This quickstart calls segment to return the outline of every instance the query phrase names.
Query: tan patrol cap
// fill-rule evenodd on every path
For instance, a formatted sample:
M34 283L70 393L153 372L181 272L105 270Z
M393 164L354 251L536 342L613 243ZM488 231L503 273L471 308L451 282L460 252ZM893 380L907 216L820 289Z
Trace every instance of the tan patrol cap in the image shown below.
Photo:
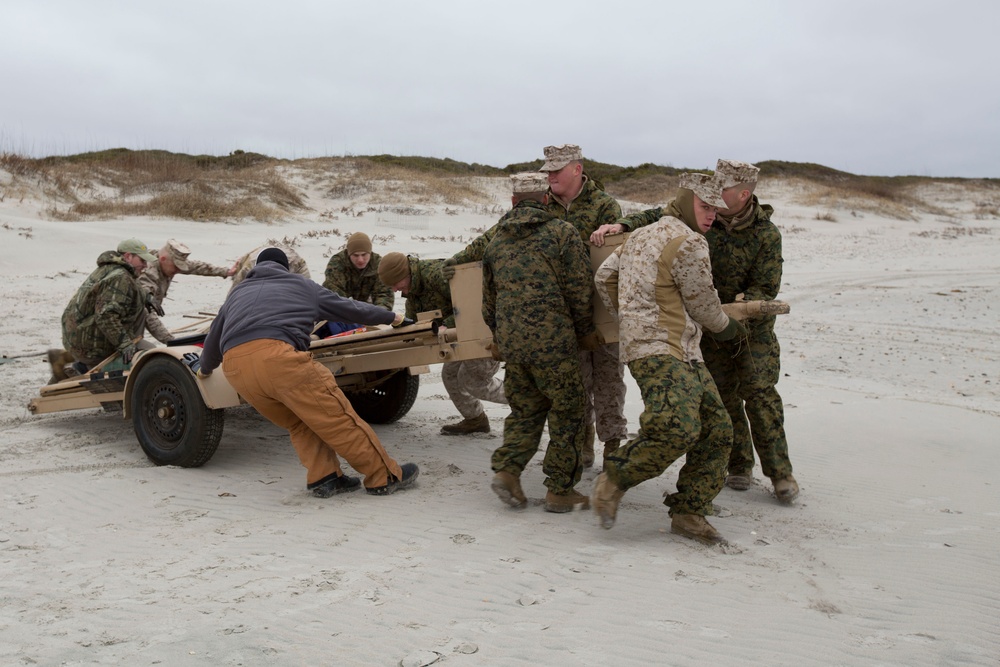
M729 188L744 183L755 183L757 182L760 169L752 164L734 160L718 159L715 173L723 189Z
M679 179L679 188L692 190L697 197L709 205L725 209L727 206L721 195L722 188L720 183L714 176L701 173L683 173Z
M525 194L546 192L548 189L548 178L545 172L522 172L510 176L512 190L513 194Z
M569 144L564 144L555 146L548 146L543 149L545 158L545 162L539 170L543 172L550 172L559 171L572 162L584 160L579 145Z
M166 244L163 249L179 271L184 272L189 270L188 258L190 251L187 246L171 238Z

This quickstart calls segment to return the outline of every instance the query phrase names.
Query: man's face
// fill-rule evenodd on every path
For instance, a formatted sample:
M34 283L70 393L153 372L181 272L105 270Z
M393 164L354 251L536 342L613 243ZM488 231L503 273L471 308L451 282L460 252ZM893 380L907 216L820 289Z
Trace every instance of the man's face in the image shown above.
M407 296L408 292L411 282L411 277L409 275L399 281L392 286L393 291L401 292L402 296Z
M582 181L582 165L578 162L571 162L559 171L549 172L547 174L548 183L552 193L559 197L564 198L573 197L579 193Z
M177 274L178 272L177 268L172 259L166 252L160 252L158 256L158 261L162 274L167 277L171 277Z
M138 255L130 253L124 253L123 257L127 263L131 265L138 272L142 272L147 266L147 262L143 258Z
M706 233L711 227L715 219L718 208L703 202L697 195L693 195L693 199L695 218L696 224L702 233Z
M750 192L745 188L738 185L722 190L722 197L728 207L721 212L725 215L732 215L738 213L745 205L750 196Z
M366 268L370 261L371 255L369 252L355 252L350 254L351 261L354 267L359 270Z

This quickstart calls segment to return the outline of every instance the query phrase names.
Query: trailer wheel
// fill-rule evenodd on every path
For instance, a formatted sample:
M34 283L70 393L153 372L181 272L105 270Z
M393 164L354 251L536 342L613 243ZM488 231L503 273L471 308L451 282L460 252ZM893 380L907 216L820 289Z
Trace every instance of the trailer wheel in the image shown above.
M141 367L131 398L130 408L136 435L143 450L151 461L158 465L174 465L188 468L201 466L209 460L216 451L222 434L224 422L224 409L209 409L202 399L194 377L180 362L168 357L160 357Z
M419 387L419 375L411 375L406 369L394 373L389 379L372 389L346 393L347 396L358 415L368 423L381 424L388 424L396 421L408 413L415 401Z

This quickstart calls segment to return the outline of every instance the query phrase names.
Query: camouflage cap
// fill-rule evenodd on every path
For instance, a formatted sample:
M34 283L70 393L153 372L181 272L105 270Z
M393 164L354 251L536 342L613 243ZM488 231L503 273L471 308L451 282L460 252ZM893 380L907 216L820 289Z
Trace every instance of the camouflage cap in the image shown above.
M540 171L545 172L550 172L559 171L569 164L574 161L581 161L583 158L581 150L578 145L570 144L565 144L554 146L548 146L544 148L545 163L540 167Z
M399 252L391 252L382 257L378 269L378 273L380 281L387 286L391 287L410 274L409 263L407 256Z
M166 253L179 271L184 272L189 271L189 265L187 260L190 253L189 247L173 239L169 240L161 251Z
M346 247L349 256L350 255L356 253L372 253L372 243L368 235L362 232L357 232L348 237Z
M157 257L151 253L146 245L137 239L134 238L121 241L117 248L117 252L122 253L130 253L138 256L148 263L157 262Z
M714 176L701 173L683 173L679 179L679 188L692 190L696 196L704 202L710 205L725 209L727 206L721 195L722 188L720 183Z
M756 183L759 175L759 168L754 165L740 161L724 159L719 159L715 170L716 176L720 182L723 189L732 187L744 183Z
M548 190L548 178L545 172L522 172L510 176L512 190L513 194L523 194L545 192Z

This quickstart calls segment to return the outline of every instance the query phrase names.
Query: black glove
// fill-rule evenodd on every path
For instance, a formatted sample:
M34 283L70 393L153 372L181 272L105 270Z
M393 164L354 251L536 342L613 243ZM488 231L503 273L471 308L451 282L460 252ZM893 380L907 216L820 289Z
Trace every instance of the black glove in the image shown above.
M448 282L455 276L457 261L455 258L449 258L444 261L441 270L442 274Z
M119 349L119 353L124 364L130 365L133 358L137 351L136 343L129 343Z
M714 333L706 330L708 335L715 340L720 341L728 341L738 337L742 337L747 335L747 330L741 322L731 317L730 318L726 328L720 332Z
M196 376L201 367L200 355L193 352L183 354L182 361Z
M159 316L164 316L165 312L161 306L153 297L152 293L147 293L145 307L149 313L155 313Z
M398 325L393 325L394 328L396 328L413 325L416 323L415 320L408 318L404 317Z

